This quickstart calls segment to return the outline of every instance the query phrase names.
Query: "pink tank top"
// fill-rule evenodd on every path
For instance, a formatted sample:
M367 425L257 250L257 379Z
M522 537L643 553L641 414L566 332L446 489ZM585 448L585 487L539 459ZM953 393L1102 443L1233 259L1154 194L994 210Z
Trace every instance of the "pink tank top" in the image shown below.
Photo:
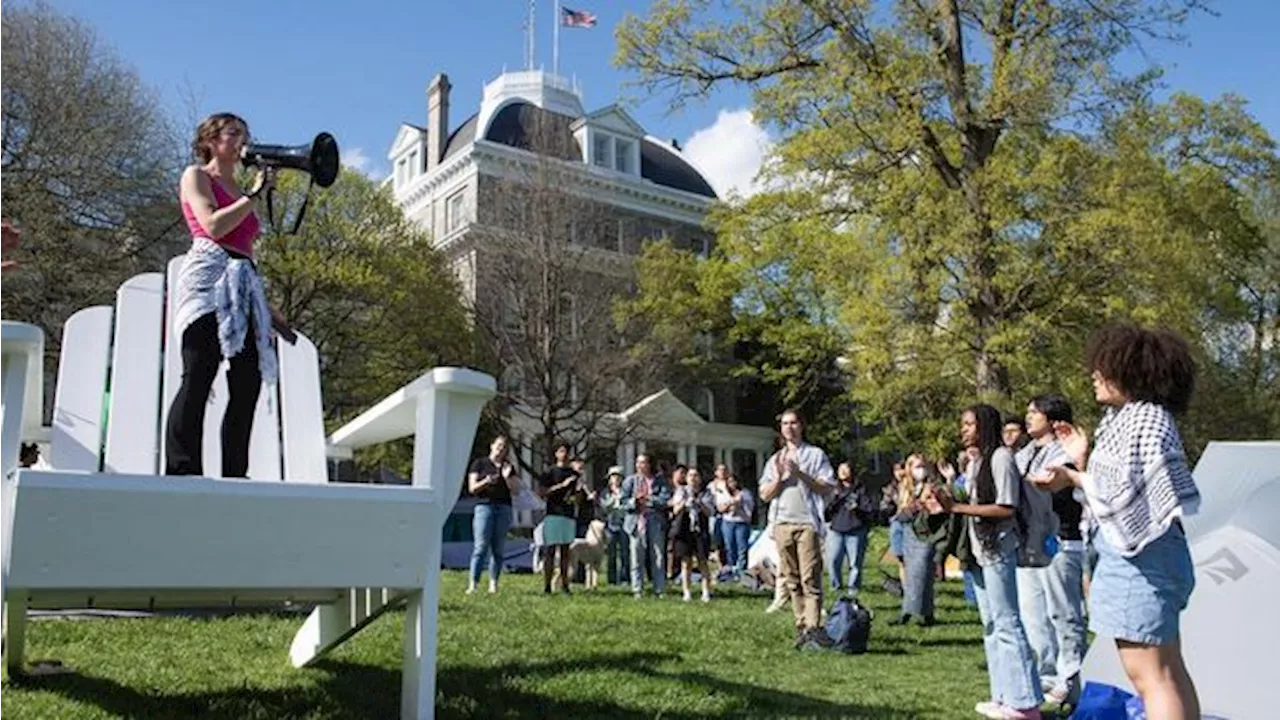
M214 239L200 224L189 204L184 200L181 204L186 222L193 237L207 237L227 249L247 257L253 258L253 244L260 231L260 224L255 213L251 212L236 227L221 238ZM209 176L217 204L218 209L226 207L238 200L227 192L216 178Z

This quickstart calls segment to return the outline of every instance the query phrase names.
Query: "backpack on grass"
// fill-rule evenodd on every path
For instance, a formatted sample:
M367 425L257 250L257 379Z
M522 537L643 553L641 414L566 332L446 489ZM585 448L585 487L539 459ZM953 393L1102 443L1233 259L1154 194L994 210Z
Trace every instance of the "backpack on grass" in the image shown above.
M861 654L867 651L872 619L871 613L854 599L842 597L837 600L828 614L825 629L832 642L831 649L848 654Z

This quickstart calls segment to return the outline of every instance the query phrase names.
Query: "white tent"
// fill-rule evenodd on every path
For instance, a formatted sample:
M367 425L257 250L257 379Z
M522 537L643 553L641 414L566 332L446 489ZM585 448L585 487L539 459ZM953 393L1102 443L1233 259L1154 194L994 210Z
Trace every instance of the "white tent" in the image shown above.
M1279 677L1277 652L1280 648L1280 617L1275 604L1280 595L1280 441L1215 443L1209 445L1193 473L1202 497L1200 511L1185 522L1196 572L1196 586L1181 622L1183 653L1200 698L1203 713L1237 720L1276 717L1274 684ZM1084 681L1105 683L1133 693L1110 637L1098 636L1090 647L1083 670Z

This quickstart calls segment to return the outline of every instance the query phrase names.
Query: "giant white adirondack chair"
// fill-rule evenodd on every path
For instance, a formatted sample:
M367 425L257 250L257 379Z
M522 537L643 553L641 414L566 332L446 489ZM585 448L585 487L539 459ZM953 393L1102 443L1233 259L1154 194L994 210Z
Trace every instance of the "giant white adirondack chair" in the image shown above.
M41 429L43 335L37 327L5 321L3 328L3 595L7 608L6 664L11 673L22 669L24 629L27 609L98 608L231 607L288 601L318 604L293 641L289 656L295 666L308 666L394 605L406 602L401 716L428 719L434 714L436 637L442 526L457 499L481 409L496 390L493 377L465 369L436 367L325 439L315 345L301 335L296 345L279 342L280 382L274 391L264 386L254 423L249 479L220 479L219 429L228 394L220 371L206 419L204 466L209 477L163 477L163 431L169 404L181 381L180 349L165 306L166 277L155 273L135 276L120 288L115 307L92 307L74 314L65 325L51 429ZM352 449L413 435L415 439L413 483L407 487L327 482L327 456L347 456ZM14 470L20 441L38 438L46 431L51 445L50 471ZM182 257L169 264L168 285L172 288Z

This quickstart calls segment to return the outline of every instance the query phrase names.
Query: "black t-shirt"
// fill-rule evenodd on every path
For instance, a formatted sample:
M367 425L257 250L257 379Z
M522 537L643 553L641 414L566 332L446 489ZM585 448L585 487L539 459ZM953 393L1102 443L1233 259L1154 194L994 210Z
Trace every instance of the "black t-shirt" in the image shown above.
M511 493L505 479L501 477L500 468L487 456L475 459L468 470L473 473L478 473L481 480L487 477L496 476L497 481L481 489L475 496L478 503L501 504L510 505L512 501Z
M1083 540L1080 527L1083 511L1082 505L1073 498L1073 488L1065 488L1054 493L1052 497L1053 510L1059 519L1059 538L1063 540Z
M573 483L563 488L547 493L544 498L546 506L546 514L571 518L575 518L575 507L571 501L571 497L577 488ZM544 490L558 484L571 477L577 477L578 473L570 467L554 466L541 479L541 484Z

